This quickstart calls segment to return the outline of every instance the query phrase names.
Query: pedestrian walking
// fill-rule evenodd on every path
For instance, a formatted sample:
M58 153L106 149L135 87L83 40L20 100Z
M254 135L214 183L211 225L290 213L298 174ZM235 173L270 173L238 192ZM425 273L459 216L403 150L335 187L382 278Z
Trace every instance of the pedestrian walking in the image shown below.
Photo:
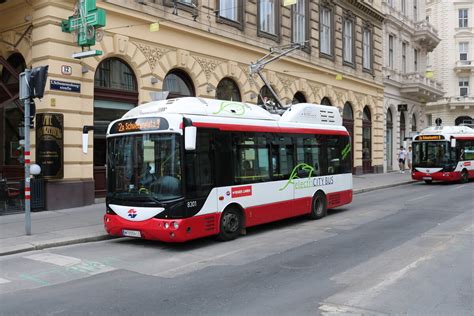
M403 146L401 146L398 155L398 161L399 163L400 173L404 173L405 171L405 161L407 156L407 152Z
M412 168L412 148L410 145L409 148L407 155L407 159L408 169L411 170Z

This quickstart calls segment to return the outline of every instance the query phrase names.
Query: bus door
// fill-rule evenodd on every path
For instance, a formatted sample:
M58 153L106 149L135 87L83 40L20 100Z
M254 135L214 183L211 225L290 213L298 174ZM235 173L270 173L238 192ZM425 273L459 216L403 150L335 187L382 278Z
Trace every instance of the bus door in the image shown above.
M296 164L293 172L294 186L295 211L299 214L305 214L310 211L312 198L315 190L314 181L318 180L314 178L321 176L321 172L324 167L320 158L322 153L322 140L313 135L304 135L295 139L296 149Z
M192 215L214 212L217 210L217 192L212 189L216 186L215 181L215 164L214 149L213 134L210 130L204 129L197 129L196 150L185 152L185 169L186 195L185 204L187 217L194 216Z

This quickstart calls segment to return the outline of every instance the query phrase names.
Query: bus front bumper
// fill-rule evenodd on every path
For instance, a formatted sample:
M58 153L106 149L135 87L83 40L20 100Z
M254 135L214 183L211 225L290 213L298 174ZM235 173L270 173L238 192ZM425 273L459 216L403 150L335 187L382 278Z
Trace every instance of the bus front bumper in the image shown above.
M118 236L133 237L151 240L157 240L167 242L183 242L202 237L214 235L218 233L218 227L219 217L217 213L213 213L184 219L162 219L152 218L147 220L135 222L124 219L117 215L104 214L104 227L107 233L112 236Z
M417 171L413 171L412 174L412 179L416 180L425 181L459 181L461 177L460 176L460 172L443 172L443 171L432 173L426 173Z

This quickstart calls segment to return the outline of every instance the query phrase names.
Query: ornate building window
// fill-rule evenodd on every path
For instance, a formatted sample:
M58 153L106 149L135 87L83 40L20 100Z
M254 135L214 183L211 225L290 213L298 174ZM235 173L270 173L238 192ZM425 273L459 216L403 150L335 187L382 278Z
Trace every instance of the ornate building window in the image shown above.
M406 125L404 112L400 112L400 146L402 146L405 139L406 133Z
M166 6L175 8L177 10L183 10L191 13L192 14L197 16L198 12L198 0L163 0L163 4Z
M373 43L372 34L372 30L371 26L368 25L363 28L363 66L364 70L371 72L372 72L373 58L373 48L372 41Z
M363 173L372 172L371 159L371 151L372 147L371 145L372 139L372 135L371 128L372 126L370 109L365 105L363 112L363 127L362 132L363 130L362 141L362 149L363 169Z
M393 142L392 144L393 136L393 120L392 113L390 109L388 109L387 112L386 133L386 152L387 166L388 170L392 170L393 160Z
M223 78L219 83L216 89L216 99L221 100L237 101L241 102L241 97L239 89L235 81L229 78Z
M308 16L309 10L309 1L302 0L298 0L296 4L292 5L291 9L292 17L292 43L302 43L309 40L309 20ZM308 43L305 43L305 47L309 47Z
M352 66L355 66L355 42L354 40L355 36L355 32L354 23L355 19L354 15L350 12L346 12L346 14L343 19L343 62Z
M332 105L332 104L329 98L327 97L323 97L321 101L321 105L333 106Z
M295 93L294 98L293 96L292 104L305 103L307 102L305 97L303 93L298 91L298 92Z
M388 44L389 48L388 51L389 55L388 57L389 65L388 65L390 69L393 69L394 65L394 37L393 35L389 35L389 40L388 38L389 43Z
M94 81L94 140L93 155L94 171L95 193L96 198L105 196L106 190L106 177L105 173L106 155L106 132L108 124L112 121L122 117L128 111L138 104L138 93L136 77L132 70L123 60L116 58L109 58L102 61L99 65L96 70Z
M268 102L272 103L276 105L277 103L277 102L274 97L270 90L267 86L263 86L260 91L260 93L258 99L258 105L262 105ZM272 88L275 92L275 89L272 85Z
M330 2L326 1L322 1L320 6L319 28L320 32L319 36L320 44L319 42L321 56L325 56L328 57L333 58L333 49L334 43L333 36L334 38L333 17L333 9Z
M258 0L258 36L265 37L269 38L276 41L279 41L280 31L280 0Z
M416 117L414 113L412 116L412 132L416 132L417 130L417 126Z
M468 9L459 9L459 28L467 28L468 26Z
M168 99L176 98L181 97L191 97L195 96L194 86L191 79L187 74L187 73L183 71L178 69L174 69L169 72L166 76L163 83L163 91L169 91Z
M242 30L244 26L243 24L244 10L244 0L217 0L217 22L227 24L238 28Z

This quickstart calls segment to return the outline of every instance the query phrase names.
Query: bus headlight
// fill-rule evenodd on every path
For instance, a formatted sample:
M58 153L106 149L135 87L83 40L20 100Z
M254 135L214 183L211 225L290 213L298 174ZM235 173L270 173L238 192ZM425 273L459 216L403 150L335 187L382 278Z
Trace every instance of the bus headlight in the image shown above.
M165 222L164 224L164 228L167 229L168 229L170 225L169 222Z
M179 227L179 226L178 222L174 222L172 223L174 228L174 229L178 229Z

